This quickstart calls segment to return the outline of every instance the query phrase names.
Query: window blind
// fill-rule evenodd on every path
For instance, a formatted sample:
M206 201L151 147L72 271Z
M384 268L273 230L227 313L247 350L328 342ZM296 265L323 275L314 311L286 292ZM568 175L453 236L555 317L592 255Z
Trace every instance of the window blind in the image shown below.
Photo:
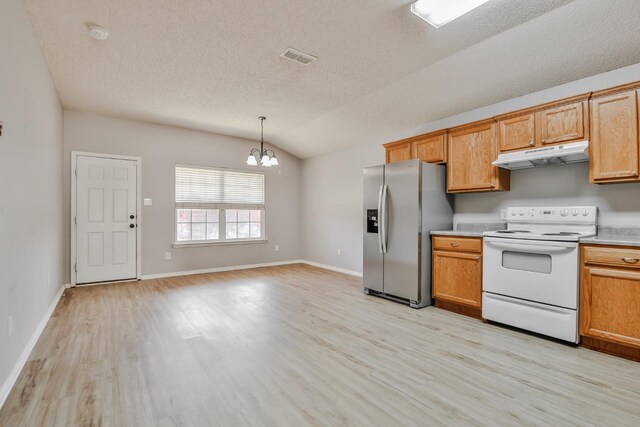
M264 208L265 198L264 193L265 181L263 172L248 172L217 168L176 165L175 170L175 200L177 207L198 207L236 209L251 208Z

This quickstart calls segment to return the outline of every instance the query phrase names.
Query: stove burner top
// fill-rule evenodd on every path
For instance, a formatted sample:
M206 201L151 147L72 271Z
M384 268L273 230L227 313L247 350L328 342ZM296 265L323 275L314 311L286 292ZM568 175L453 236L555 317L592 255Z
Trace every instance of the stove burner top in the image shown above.
M557 232L553 233L543 233L543 235L550 236L571 236L580 235L580 233L574 232Z
M517 233L529 233L532 231L526 230L497 230L496 233L512 234Z

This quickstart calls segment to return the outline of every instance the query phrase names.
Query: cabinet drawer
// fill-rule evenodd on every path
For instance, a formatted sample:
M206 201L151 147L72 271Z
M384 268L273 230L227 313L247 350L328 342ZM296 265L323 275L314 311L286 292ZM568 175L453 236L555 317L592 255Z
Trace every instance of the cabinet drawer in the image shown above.
M640 250L611 248L607 247L585 247L584 251L585 263L603 265L625 267L640 269Z
M454 237L433 236L433 250L444 250L464 252L471 252L480 253L482 250L482 238Z

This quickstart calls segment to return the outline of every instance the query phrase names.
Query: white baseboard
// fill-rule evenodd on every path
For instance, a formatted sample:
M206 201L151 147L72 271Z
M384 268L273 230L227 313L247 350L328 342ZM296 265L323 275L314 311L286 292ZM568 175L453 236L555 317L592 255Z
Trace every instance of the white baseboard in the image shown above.
M162 273L156 274L142 275L142 280L146 280L171 277L210 273L257 268L292 264L302 262L297 260L287 260L289 261L270 262L264 263L250 264L231 266L219 267L195 270L181 271Z
M318 263L313 261L305 260L300 260L297 262L303 263L317 267L334 271L342 273L359 277L363 277L363 273L350 270L329 265L325 264Z
M311 265L317 267L351 275L359 277L362 277L362 273L328 265L306 260L287 260L289 261L270 262L264 263L250 264L231 266L192 270L171 272L145 275L142 275L142 280L147 280L172 277L193 275L229 271L266 267L295 264L300 263Z
M27 343L9 376L0 389L0 409L3 406L10 392L18 378L41 334L45 328L63 293L67 286L66 284L60 288L49 307L41 319L36 329Z

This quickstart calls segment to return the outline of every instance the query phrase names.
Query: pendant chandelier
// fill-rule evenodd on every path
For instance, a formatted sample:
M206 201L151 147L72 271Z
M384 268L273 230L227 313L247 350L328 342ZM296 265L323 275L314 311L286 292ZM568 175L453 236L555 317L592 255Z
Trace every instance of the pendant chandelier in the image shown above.
M264 149L264 137L263 124L267 117L262 116L258 117L261 124L261 142L260 149L256 148L252 149L245 163L249 166L258 166L258 159L260 159L260 163L263 167L267 167L278 166L279 164L278 160L274 151L270 149Z

